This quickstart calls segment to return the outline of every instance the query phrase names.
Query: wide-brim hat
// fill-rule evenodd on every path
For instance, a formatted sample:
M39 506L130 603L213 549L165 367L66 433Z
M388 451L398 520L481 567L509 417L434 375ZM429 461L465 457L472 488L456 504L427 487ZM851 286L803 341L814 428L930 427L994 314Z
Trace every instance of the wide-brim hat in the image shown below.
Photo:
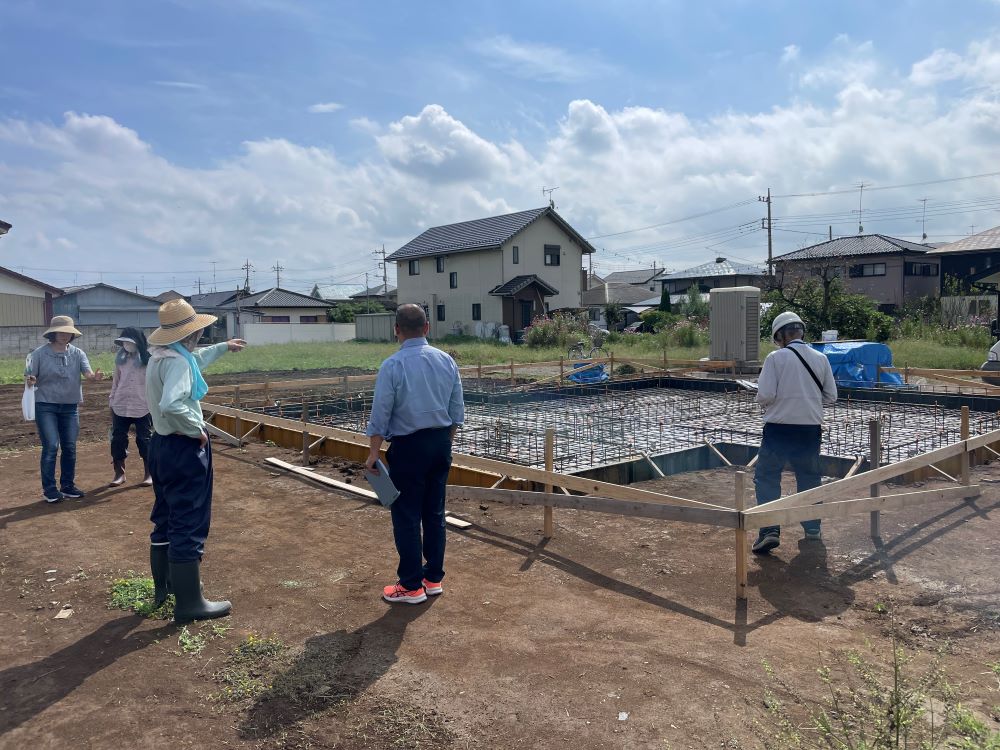
M181 299L169 300L161 306L158 311L160 326L147 338L150 344L163 346L178 342L199 331L215 323L219 319L213 315L196 313L194 309L186 300Z
M56 333L68 333L77 336L82 336L82 333L75 327L73 319L69 316L58 315L60 316L55 316L51 319L49 328L43 333L43 337Z

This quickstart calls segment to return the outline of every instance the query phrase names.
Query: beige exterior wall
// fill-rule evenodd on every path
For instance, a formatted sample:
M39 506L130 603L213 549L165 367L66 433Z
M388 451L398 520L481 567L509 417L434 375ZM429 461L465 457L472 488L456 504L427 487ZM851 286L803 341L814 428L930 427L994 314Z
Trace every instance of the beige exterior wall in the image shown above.
M447 335L459 324L465 334L475 334L477 321L472 321L472 304L477 303L482 306L481 323L503 323L502 299L489 295L489 290L517 276L535 274L560 292L545 299L551 310L581 307L583 250L562 229L546 216L528 226L499 250L465 252L444 256L444 271L436 272L436 256L420 257L420 274L409 276L409 261L397 261L398 304L413 303L426 305L429 311L432 338ZM560 266L544 266L544 248L546 244L560 246ZM445 321L437 321L436 308L440 304L445 304ZM458 286L454 290L449 287L451 271L458 273ZM519 264L513 264L513 246L519 247ZM535 314L545 311L537 308Z
M0 326L25 326L46 325L44 292L41 296L15 294L0 292Z
M0 295L6 294L40 298L44 299L46 294L45 289L18 279L13 278L4 274L0 274Z

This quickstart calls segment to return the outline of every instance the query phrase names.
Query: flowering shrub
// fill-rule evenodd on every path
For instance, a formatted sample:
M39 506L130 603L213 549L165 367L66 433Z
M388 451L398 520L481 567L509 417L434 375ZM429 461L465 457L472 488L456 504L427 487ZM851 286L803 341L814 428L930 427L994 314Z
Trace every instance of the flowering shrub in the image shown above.
M534 319L531 324L524 332L524 343L531 348L557 347L563 348L581 339L585 340L589 339L588 327L589 321L586 313L555 312L549 317L540 316Z
M661 329L658 334L662 346L671 346L692 348L708 344L709 340L708 327L701 323L688 320L683 320Z

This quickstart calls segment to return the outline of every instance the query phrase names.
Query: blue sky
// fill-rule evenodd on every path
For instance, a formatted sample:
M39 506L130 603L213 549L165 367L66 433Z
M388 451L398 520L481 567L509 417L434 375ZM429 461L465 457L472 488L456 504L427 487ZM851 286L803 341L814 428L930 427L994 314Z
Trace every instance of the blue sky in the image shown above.
M948 3L655 2L349 3L265 0L176 0L154 3L5 0L0 49L0 216L16 227L0 244L0 263L58 284L95 279L157 291L172 282L189 287L208 269L237 267L247 256L261 269L281 260L289 287L306 288L314 282L351 281L374 269L371 248L397 246L426 226L541 205L541 185L559 185L558 208L585 236L607 234L655 224L754 197L771 186L777 195L848 187L860 181L881 187L995 171L1000 73L1000 2L985 0ZM763 244L750 225L761 217L759 204L691 221L605 239L598 265L608 270L638 263L685 267L723 250L757 261ZM953 203L930 223L940 240L1000 222L1000 180L986 179L870 194L871 208ZM847 196L786 200L775 214L830 213L839 233L849 231ZM902 235L917 232L912 214L887 214L869 230ZM778 250L796 249L804 238L788 231ZM820 221L789 224L820 232Z

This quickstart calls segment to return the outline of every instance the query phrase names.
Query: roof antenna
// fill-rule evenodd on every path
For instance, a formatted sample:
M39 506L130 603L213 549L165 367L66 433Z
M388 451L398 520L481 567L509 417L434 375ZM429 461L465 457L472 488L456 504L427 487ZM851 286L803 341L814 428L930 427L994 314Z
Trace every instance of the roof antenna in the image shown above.
M542 190L543 197L548 197L549 205L550 208L555 209L556 207L552 195L554 191L559 189L559 186L555 187L547 188L543 185Z

